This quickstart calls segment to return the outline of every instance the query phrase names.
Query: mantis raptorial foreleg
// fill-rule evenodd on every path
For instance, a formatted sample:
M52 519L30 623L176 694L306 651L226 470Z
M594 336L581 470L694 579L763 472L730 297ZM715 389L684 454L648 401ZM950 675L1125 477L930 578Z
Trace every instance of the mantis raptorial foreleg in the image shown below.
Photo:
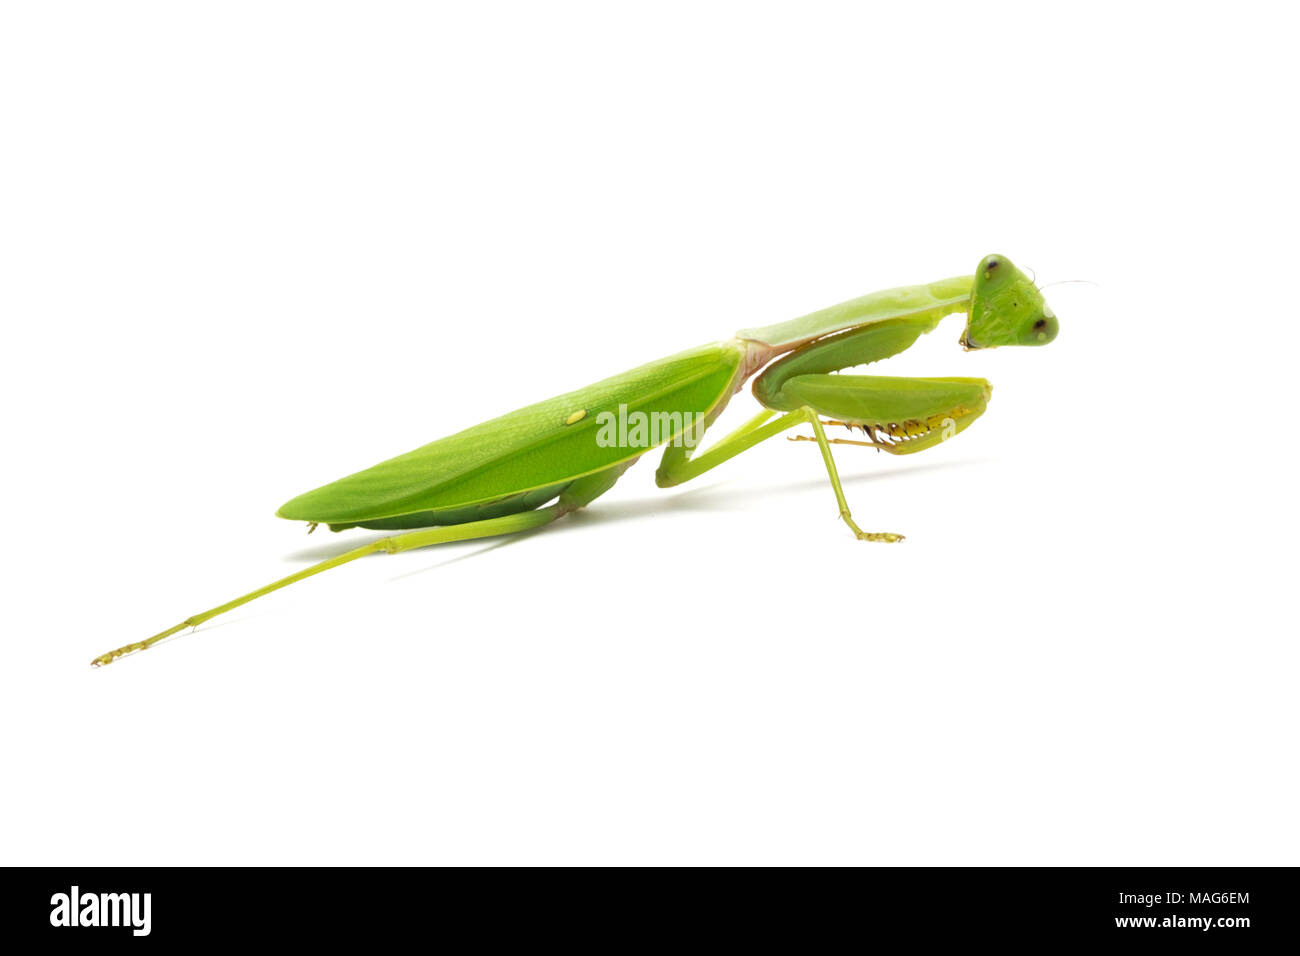
M985 412L992 389L985 379L958 377L924 378L830 375L803 375L785 382L782 391L791 400L798 400L834 417L819 424L862 429L872 440L828 439L831 444L864 445L897 454L910 454L933 447L963 431ZM803 436L796 436L795 440L814 440Z

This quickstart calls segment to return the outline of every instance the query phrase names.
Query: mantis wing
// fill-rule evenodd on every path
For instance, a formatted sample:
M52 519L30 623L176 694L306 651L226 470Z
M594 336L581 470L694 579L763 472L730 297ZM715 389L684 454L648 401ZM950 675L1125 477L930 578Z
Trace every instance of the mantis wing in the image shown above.
M294 498L278 509L278 517L329 524L334 530L357 525L386 528L449 524L537 507L577 478L643 455L647 448L597 442L603 413L638 412L675 414L680 422L687 413L708 414L735 389L745 347L735 342L721 342L680 353L474 426ZM660 444L676 436L660 435Z

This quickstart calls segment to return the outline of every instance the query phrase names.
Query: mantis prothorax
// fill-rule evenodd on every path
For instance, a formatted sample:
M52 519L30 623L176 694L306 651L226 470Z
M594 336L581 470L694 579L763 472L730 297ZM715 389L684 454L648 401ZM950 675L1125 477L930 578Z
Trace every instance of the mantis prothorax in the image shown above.
M818 446L843 521L860 540L890 542L903 540L897 533L863 531L853 520L832 455L831 444L868 445L896 455L926 450L966 428L984 412L992 389L984 378L909 378L830 374L902 353L949 314L964 312L968 317L960 343L967 351L1006 345L1043 345L1056 338L1058 322L1032 281L1002 255L982 259L975 274L873 293L778 325L741 330L731 339L686 351L482 423L294 498L280 508L277 516L341 530L355 527L399 532L330 558L186 620L168 630L97 657L91 664L104 665L297 581L376 552L393 553L445 543L514 533L540 527L587 505L610 489L627 469L652 447L666 446L655 477L662 488L680 484L793 427L807 423ZM696 456L693 443L756 372L752 390L763 411ZM826 426L858 428L862 438L827 438ZM613 419L638 422L632 429L610 427Z

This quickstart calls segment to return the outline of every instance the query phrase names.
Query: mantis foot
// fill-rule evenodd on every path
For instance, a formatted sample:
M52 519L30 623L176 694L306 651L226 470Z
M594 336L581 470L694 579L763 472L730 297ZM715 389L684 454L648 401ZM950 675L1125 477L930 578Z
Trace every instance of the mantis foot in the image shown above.
M856 524L847 510L841 510L840 516L854 534L858 540L862 540L893 543L904 541L904 536L900 534L884 532L865 532Z
M149 645L144 642L140 642L133 644L129 644L94 658L91 662L91 667L101 667L110 664L119 658L138 651L146 649Z
M856 531L856 537L860 540L894 543L905 540L905 536L900 534L883 532L879 533Z

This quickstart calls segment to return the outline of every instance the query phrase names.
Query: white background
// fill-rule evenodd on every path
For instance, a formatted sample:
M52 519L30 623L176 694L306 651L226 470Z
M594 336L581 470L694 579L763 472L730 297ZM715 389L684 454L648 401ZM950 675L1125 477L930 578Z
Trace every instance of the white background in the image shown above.
M8 4L0 20L0 257L5 521L0 673L0 861L42 864L435 863L1294 864L1299 862L1295 603L1296 62L1281 4L658 4ZM372 558L311 580L105 670L90 658L373 536L314 534L272 515L290 496L478 421L658 357L880 288L968 272L991 251L1034 271L1046 290L1063 329L1050 348L963 354L955 317L881 373L988 376L997 386L988 414L959 439L912 459L842 449L846 491L863 527L907 533L901 546L858 543L841 527L814 445L770 441L687 486L660 492L647 460L588 511L529 537ZM757 407L741 393L723 423L738 424Z

